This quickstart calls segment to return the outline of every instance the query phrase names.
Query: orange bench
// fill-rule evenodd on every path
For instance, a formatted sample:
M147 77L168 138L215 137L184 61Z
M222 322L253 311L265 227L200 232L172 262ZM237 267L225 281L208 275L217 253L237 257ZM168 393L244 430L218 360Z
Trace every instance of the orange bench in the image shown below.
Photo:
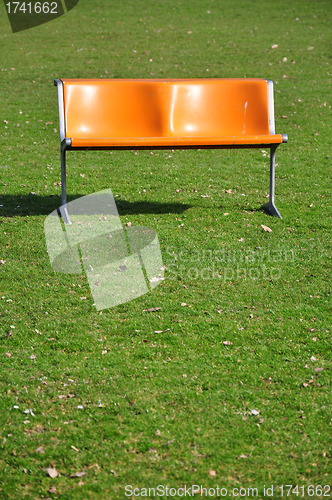
M275 134L274 113L273 82L265 79L231 79L60 79L54 80L58 93L61 150L61 169L62 205L66 204L66 151L73 150L158 149L179 149L236 148L270 148L270 197L265 209L271 214L282 218L274 203L275 179L275 152L279 144L287 141L287 135Z

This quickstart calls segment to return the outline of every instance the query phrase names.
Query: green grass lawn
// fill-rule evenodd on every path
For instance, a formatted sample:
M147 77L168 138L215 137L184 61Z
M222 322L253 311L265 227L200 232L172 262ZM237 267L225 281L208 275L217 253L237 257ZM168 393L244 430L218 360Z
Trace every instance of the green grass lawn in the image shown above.
M322 0L264 1L260 0L122 1L81 0L75 9L48 24L12 35L4 5L1 9L1 60L0 260L1 334L0 491L0 499L111 499L136 498L125 486L144 488L200 485L204 488L236 488L257 488L257 498L265 498L263 489L274 485L273 498L281 498L281 485L294 485L290 498L326 498L332 491L308 490L308 485L331 485L332 470L331 367L331 138L332 24L331 2ZM287 133L290 141L277 149L276 204L284 219L273 218L260 210L268 192L269 154L259 150L68 152L68 200L109 188L113 190L122 222L154 228L158 232L167 279L154 291L126 304L96 312L86 276L54 273L49 261L44 234L44 219L60 205L60 166L57 94L53 78L70 78L207 78L264 77L275 82L276 133ZM46 469L56 469L58 476L52 479ZM270 226L272 232L263 231L262 225ZM149 494L145 498L168 498Z

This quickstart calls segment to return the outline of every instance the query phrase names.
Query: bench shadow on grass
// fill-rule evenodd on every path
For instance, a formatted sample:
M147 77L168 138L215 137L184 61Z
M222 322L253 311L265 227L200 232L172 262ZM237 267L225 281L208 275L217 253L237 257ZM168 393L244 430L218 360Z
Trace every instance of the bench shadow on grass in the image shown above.
M37 195L16 195L2 194L0 198L0 217L7 217L48 215L59 207L61 203L61 199L58 194L45 196ZM191 205L174 202L162 203L148 200L144 201L131 201L119 199L115 199L119 215L150 214L175 213L180 214L192 207ZM68 195L68 202L87 195L82 194Z

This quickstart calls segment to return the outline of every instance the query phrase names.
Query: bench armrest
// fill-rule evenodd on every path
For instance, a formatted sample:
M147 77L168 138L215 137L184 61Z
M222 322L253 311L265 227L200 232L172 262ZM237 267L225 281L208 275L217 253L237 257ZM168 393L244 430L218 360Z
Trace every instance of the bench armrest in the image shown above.
M63 87L63 83L61 79L55 79L54 81L54 85L57 86L58 94L58 100L59 118L59 122L60 138L61 144L65 139L65 128L64 107L64 98Z

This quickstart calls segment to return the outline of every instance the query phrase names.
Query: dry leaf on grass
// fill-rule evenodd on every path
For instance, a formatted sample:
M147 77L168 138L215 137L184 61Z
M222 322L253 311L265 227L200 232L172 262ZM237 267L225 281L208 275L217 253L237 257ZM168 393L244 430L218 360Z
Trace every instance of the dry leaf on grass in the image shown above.
M80 450L78 449L73 445L71 445L71 447L73 450L78 452Z
M223 344L226 345L232 345L234 344L230 341L223 341Z
M162 309L160 308L162 307L152 307L154 308L144 309L143 312L154 312Z
M56 493L56 487L55 486L51 486L48 490L49 493Z
M95 468L100 469L99 465L96 463L87 467L89 468L87 469Z
M38 453L44 454L45 452L42 446L40 446L34 451Z
M176 440L174 439L171 440L163 444L163 446L166 446L174 442Z
M209 470L209 472L208 472L210 476L211 477L215 477L216 476L216 472L213 470Z
M47 468L46 471L49 476L54 479L54 478L58 476L58 471L54 468Z
M261 224L261 226L264 230L266 232L272 232L272 229L269 227L265 225Z
M81 477L87 474L85 473L87 472L81 471L79 472L77 472L71 475L71 477Z

